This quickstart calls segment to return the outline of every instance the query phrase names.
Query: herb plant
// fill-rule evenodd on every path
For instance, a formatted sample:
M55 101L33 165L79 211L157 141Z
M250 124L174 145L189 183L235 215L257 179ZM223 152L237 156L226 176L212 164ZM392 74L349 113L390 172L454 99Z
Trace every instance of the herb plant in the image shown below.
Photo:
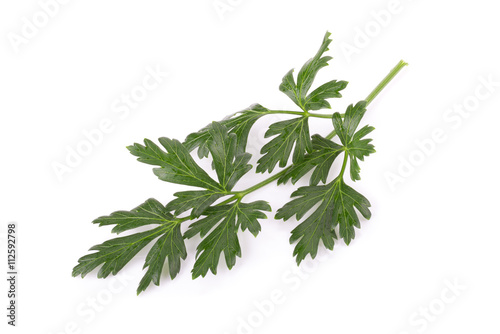
M291 232L290 243L296 243L293 253L298 265L308 255L315 258L321 241L326 248L331 250L339 236L348 245L355 236L355 228L360 228L359 213L366 219L370 218L370 201L346 183L345 173L349 164L349 176L352 181L360 180L360 161L375 151L370 139L365 137L375 129L369 125L358 128L369 104L407 63L400 61L366 99L348 107L345 113L322 114L313 111L332 108L327 99L341 98L341 91L346 88L348 82L332 80L311 91L315 76L332 58L324 55L331 41L327 32L316 55L304 64L295 79L292 68L283 78L279 89L299 107L300 111L272 110L257 104L188 135L184 142L163 137L158 139L159 145L148 139L127 148L141 162L155 166L152 171L160 180L194 187L195 190L177 192L174 199L165 205L151 198L130 211L118 211L92 221L100 226L114 225L112 232L119 233L150 225L151 229L111 239L89 249L94 252L80 258L73 270L73 276L84 276L100 266L97 276L102 279L111 274L116 275L135 255L149 244L153 243L146 257L144 266L146 270L137 290L138 295L152 283L159 285L164 265L168 262L168 271L172 280L179 273L182 261L187 257L185 241L199 235L202 239L197 248L196 259L192 273L193 279L211 272L216 275L221 254L230 270L242 254L237 232L247 230L256 237L261 229L259 221L267 218L266 213L272 210L266 201L245 202L245 196L275 181L280 185L290 181L294 184L305 176L309 177L309 185L301 187L291 194L292 200L277 211L275 218L287 220L294 216L300 223ZM234 190L239 180L253 168L249 163L251 156L246 150L250 130L259 118L271 114L293 115L293 118L271 124L264 137L274 137L262 147L256 169L256 173L271 173L278 166L283 169L246 190ZM324 137L318 134L311 136L308 121L312 117L327 119L333 124L333 131ZM195 150L199 159L211 157L216 179L199 166L191 152ZM333 163L339 156L343 158L341 170L333 180L328 180ZM193 221L183 234L180 225L189 221Z

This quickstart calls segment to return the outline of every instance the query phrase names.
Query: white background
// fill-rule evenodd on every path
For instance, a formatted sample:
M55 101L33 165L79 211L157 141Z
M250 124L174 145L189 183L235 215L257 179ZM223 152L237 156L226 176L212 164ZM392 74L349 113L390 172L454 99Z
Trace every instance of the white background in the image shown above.
M395 11L378 24L374 14L393 9L389 0L365 1L293 1L221 0L232 9L218 14L213 1L72 1L62 4L43 27L23 38L26 22L42 15L39 1L3 1L0 6L1 171L0 214L3 254L7 222L18 222L19 269L18 328L6 326L6 285L1 283L2 327L20 333L132 333L152 331L175 333L452 333L499 333L500 294L498 201L499 169L496 146L500 88L498 33L500 29L497 6L491 1L400 1ZM183 187L158 181L149 166L136 162L124 147L147 138L166 136L180 139L209 123L257 102L271 109L294 108L293 103L277 89L284 74L314 55L326 31L332 31L331 65L319 73L316 83L338 78L350 82L341 99L332 101L333 111L343 111L347 105L364 98L401 58L410 63L370 106L365 121L376 127L373 137L377 152L362 164L362 180L352 185L372 201L372 220L365 221L349 247L338 241L333 252L320 252L321 261L305 261L298 272L288 238L297 221L263 220L260 236L239 233L243 256L230 272L222 262L218 275L191 280L197 238L187 241L188 257L174 282L164 275L160 287L152 286L137 298L135 291L146 252L142 252L114 279L98 280L93 272L84 279L70 277L72 268L89 247L111 238L110 228L100 228L90 223L94 218L119 210L130 210L152 196L166 204ZM85 140L84 132L97 128L103 119L110 119L114 126L81 162L59 180L53 169L54 162L64 163L69 150ZM128 115L115 112L114 103L137 87L147 75L147 67L169 73ZM248 198L268 200L275 211L285 203L294 187L269 185ZM250 137L254 163L267 126L281 118L269 117L258 122ZM440 128L445 138L424 156L416 142L427 142ZM392 188L386 179L397 174L403 160L416 162ZM333 127L327 119L311 123L311 133L328 134ZM266 177L251 172L242 180L241 189ZM347 45L358 49L351 57L345 53ZM489 79L497 84L487 88L480 81ZM368 29L370 36L364 41L359 32ZM268 301L281 294L280 303ZM449 284L461 286L455 291L449 289ZM458 107L467 111L459 117Z

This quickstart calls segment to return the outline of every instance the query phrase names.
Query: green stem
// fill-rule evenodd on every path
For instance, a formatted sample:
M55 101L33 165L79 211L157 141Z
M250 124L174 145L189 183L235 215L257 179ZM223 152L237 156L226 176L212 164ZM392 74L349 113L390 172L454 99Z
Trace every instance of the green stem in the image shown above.
M375 88L367 97L366 100L368 106L373 100L394 78L404 67L408 65L407 63L402 60L399 61L399 62L388 74Z
M235 195L231 197L224 201L218 204L220 205L224 205L234 201L234 200L238 199L238 195Z
M261 188L274 181L278 179L286 173L291 167L292 166L289 166L278 173L272 176L253 186L245 190L240 192L241 196L244 196L256 190Z
M403 68L408 65L407 63L402 60L401 59L398 63L384 78L373 90L367 97L365 100L367 102L367 106L371 103L380 92L386 87ZM336 134L335 130L332 131L332 132L328 134L325 138L331 140Z
M329 140L330 140L336 135L336 131L334 130L328 134L325 138Z
M312 113L308 112L308 115L311 117L322 118L327 119L331 119L333 115L334 114L324 114Z
M222 202L219 204L222 205L227 204L234 201L235 200L240 200L245 196L250 193L267 185L278 179L286 173L291 167L292 166L289 166L278 173L272 176L253 186L248 188L245 190L237 192L235 192L233 196Z
M180 224L186 221L194 219L190 216L185 216L187 217L175 217L178 221L177 220L177 224Z
M270 110L266 113L269 114L289 114L293 115L306 116L318 118L331 119L333 115L331 114L323 114L306 112L298 111L278 110Z
M305 113L301 111L297 111L279 110L269 110L264 113L266 114L285 114L298 115L303 116L304 114Z
M343 163L339 176L340 179L342 179L346 168L348 159L348 154L346 150L344 153L344 158Z

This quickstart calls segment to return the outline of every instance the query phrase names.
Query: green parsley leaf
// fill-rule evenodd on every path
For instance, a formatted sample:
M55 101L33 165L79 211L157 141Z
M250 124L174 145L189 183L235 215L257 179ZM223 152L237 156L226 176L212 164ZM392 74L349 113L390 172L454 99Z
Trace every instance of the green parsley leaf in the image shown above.
M179 192L174 194L177 198L166 205L168 209L177 215L193 208L192 217L199 217L203 211L233 188L237 181L253 167L247 163L252 156L247 153L237 153L237 136L234 132L228 134L227 127L214 121L207 129L208 138L206 145L213 158L213 164L219 183L212 179L194 160L185 146L176 140L161 137L159 141L168 152L164 151L150 140L145 139L145 146L138 144L128 147L131 153L139 157L138 160L145 163L160 166L160 168L154 168L154 172L161 180L204 188L208 190Z
M285 94L298 106L304 111L307 111L312 109L317 110L326 105L323 101L327 96L338 97L336 93L345 87L344 83L340 84L337 86L332 82L323 86L316 90L308 96L306 95L311 87L316 75L320 69L328 65L328 61L333 58L329 56L323 56L324 53L329 50L328 47L332 40L328 37L331 35L328 31L324 37L322 44L315 56L307 61L302 67L297 77L297 84L293 76L293 69L288 72L283 78L279 90Z
M354 135L351 141L347 147L346 153L348 152L350 160L350 176L353 181L360 180L360 168L358 160L364 161L364 157L368 156L370 154L375 153L374 147L371 143L372 139L361 139L369 133L375 129L370 126L365 126L357 132Z
M244 203L236 202L232 204L224 205L220 205L208 208L203 214L205 217L190 225L184 236L186 238L191 238L198 234L203 238L197 249L197 258L192 273L193 279L200 276L204 277L209 270L214 274L216 274L221 253L224 253L226 265L230 269L235 265L237 256L241 258L241 250L237 235L237 231L240 226L243 231L247 229L256 236L260 230L260 225L256 219L265 219L266 215L261 211L271 211L270 205L263 201L256 201L258 202Z
M168 256L170 278L175 278L180 269L180 259L185 259L187 255L180 228L181 221L174 218L156 199L148 199L147 201L129 212L121 211L114 212L110 216L97 218L94 222L103 225L116 225L113 231L117 233L137 227L153 224L159 225L158 227L145 231L122 237L119 237L106 241L89 249L97 251L82 257L78 260L79 264L73 268L73 276L79 276L84 277L98 266L102 265L98 273L98 278L105 278L111 274L116 275L138 252L155 239L160 237L147 256L144 268L149 267L139 286L138 293L145 290L151 281L159 285L163 265Z
M353 136L355 131L359 124L366 111L366 101L359 101L354 107L352 104L348 106L343 121L340 114L336 112L333 116L333 123L335 130L341 141L344 146L347 146Z
M252 156L247 153L237 154L237 135L233 133L228 134L227 128L223 125L214 121L207 129L210 138L206 143L213 159L213 166L219 179L219 187L222 191L209 188L207 191L189 191L179 192L174 194L177 198L167 204L167 209L175 211L176 216L192 208L191 217L195 218L200 216L203 212L218 199L227 194L234 186L252 167L248 162Z
M304 104L306 110L330 109L331 107L330 103L325 99L335 98L339 98L343 96L340 93L341 90L345 89L348 83L345 81L341 81L333 80L322 85L309 94Z
M203 190L201 191L186 191L174 193L177 198L169 202L166 206L167 210L174 211L174 215L178 215L188 210L193 209L191 213L191 217L195 218L200 216L206 208L207 208L211 205L218 199L225 195L221 192L216 192L208 190Z
M245 231L246 229L256 237L261 230L261 227L257 219L265 219L268 217L261 211L266 211L271 212L271 207L267 202L263 201L256 201L249 203L238 203L238 220L237 222L242 231Z
M297 197L278 210L275 218L287 220L295 215L298 221L314 206L319 203L318 208L311 213L307 218L292 231L290 243L298 241L294 251L298 265L309 254L315 259L320 239L326 248L332 250L336 238L335 227L339 224L339 235L348 245L354 237L354 227L360 228L359 218L354 208L368 220L371 215L369 210L370 204L366 198L344 183L340 176L327 185L302 187L293 193L291 197Z
M218 122L229 130L229 133L234 133L237 137L237 154L245 153L246 149L247 143L250 130L257 120L269 113L269 110L259 104L253 104L248 108L231 115ZM208 157L209 153L208 143L211 137L209 131L211 124L197 132L189 134L183 144L190 151L198 147L198 155L200 159L206 157Z
M111 232L115 233L119 233L139 227L154 224L174 223L176 220L162 204L155 199L151 198L146 201L142 204L130 211L117 211L108 216L103 216L96 219L92 222L101 226L115 225Z
M309 132L308 117L300 117L278 122L271 125L265 135L266 138L273 136L278 135L262 147L261 152L263 155L258 161L256 172L263 173L267 170L268 172L272 172L278 162L280 167L286 167L293 147L295 146L292 159L293 163L300 163L304 158L304 153L312 151L312 145Z
M171 279L174 279L180 271L181 261L186 259L187 254L179 223L171 229L166 231L156 242L148 253L146 257L144 268L149 268L139 283L137 291L138 294L146 289L152 281L157 286L159 286L164 263L168 257L169 272Z
M247 163L252 156L248 153L237 154L237 135L233 133L228 134L227 128L223 125L213 121L209 130L211 138L208 144L213 160L214 165L220 184L224 190L229 191L233 188L237 181L253 167Z
M317 134L312 136L312 140L313 152L305 155L304 159L300 162L291 166L278 180L278 184L284 184L291 180L293 184L294 184L311 170L314 169L314 170L310 179L310 185L317 185L320 181L326 183L329 172L333 163L340 153L344 151L343 147Z
M366 156L375 152L374 146L370 143L372 139L362 139L375 128L369 126L365 126L357 132L355 132L360 122L366 111L366 101L360 101L355 106L351 105L347 108L343 121L339 113L335 113L332 119L335 130L345 148L345 149L349 156L350 164L350 175L352 180L355 181L360 179L360 169L358 161L359 160L363 161Z
M292 160L294 164L298 164L302 162L305 154L312 152L312 145L309 133L309 128L308 119L310 115L308 111L331 107L329 103L326 99L341 97L340 91L347 87L347 82L334 80L328 82L317 88L308 95L308 93L319 70L328 65L328 61L332 59L330 56L323 56L332 40L329 37L331 33L327 32L320 48L314 57L308 60L302 67L298 74L296 83L293 74L293 69L288 72L284 77L280 86L280 90L288 96L304 111L304 115L301 117L279 122L272 124L266 133L265 138L278 135L262 148L260 153L264 155L258 162L257 172L272 172L278 162L280 167L286 166L293 147L295 146Z
M131 146L127 147L132 154L138 157L138 161L148 164L159 166L161 167L152 169L159 179L168 182L199 187L215 191L224 191L223 187L211 178L193 159L186 148L177 140L163 137L158 140L168 152L168 154L151 141L147 139L144 140L145 146L137 143Z

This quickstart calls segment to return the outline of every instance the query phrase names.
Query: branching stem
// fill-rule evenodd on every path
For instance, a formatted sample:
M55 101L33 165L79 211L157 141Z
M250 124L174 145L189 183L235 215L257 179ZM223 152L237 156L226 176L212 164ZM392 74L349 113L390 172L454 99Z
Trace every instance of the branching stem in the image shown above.
M373 100L394 78L407 64L407 63L401 60L374 89L368 96L366 100L368 106ZM269 184L278 179L288 171L291 166L290 166L276 174L249 188L245 190L235 193L234 196L221 203L222 204L226 204L238 199L239 200L248 194ZM304 115L304 112L283 111L275 110L270 113L275 113ZM340 175L343 176L347 164L348 156L346 151ZM309 113L309 116L314 117L318 117L321 115L321 118L332 118L332 115L313 114ZM326 139L331 139L337 134L334 130L326 136ZM344 114L341 115L343 118Z
M231 192L227 195L233 195L219 204L221 205L228 204L235 201L240 201L245 196L269 184L283 176L291 167L290 166L253 186L241 191ZM368 96L366 99L367 105L371 103L376 96L394 79L394 77L408 64L402 60L386 75L386 76L374 89ZM268 114L288 114L330 119L332 118L332 114L319 114L300 111L274 110L269 110ZM340 173L340 177L343 177L348 161L348 154L345 152L342 168ZM334 130L326 136L326 139L331 139L337 134ZM344 118L344 113L340 115Z

